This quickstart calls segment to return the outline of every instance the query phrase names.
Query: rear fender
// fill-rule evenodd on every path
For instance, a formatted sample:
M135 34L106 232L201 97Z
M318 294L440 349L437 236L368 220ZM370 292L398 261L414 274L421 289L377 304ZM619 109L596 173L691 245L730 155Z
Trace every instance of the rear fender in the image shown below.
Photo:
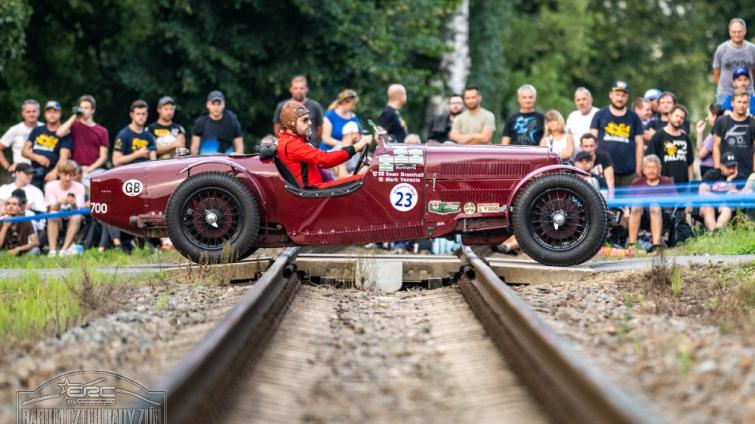
M509 211L511 209L518 194L529 182L543 175L563 172L576 174L584 176L589 176L590 174L573 166L567 165L559 164L557 165L551 165L536 169L528 174L519 181L510 194L508 201Z
M263 216L267 205L261 189L255 177L242 166L235 162L223 157L213 157L206 160L198 161L191 164L182 169L178 174L186 177L198 173L213 171L218 171L218 168L229 167L231 171L237 174L241 174L244 178L248 180L252 187L259 202L260 210Z

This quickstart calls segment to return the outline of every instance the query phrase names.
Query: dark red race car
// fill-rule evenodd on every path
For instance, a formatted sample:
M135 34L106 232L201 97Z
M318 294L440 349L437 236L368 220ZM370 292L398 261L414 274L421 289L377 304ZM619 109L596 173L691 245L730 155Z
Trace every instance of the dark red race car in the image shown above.
M566 266L584 262L596 254L604 242L608 227L607 209L602 196L581 178L583 171L561 164L556 154L543 147L501 146L436 146L388 144L378 135L378 142L367 175L354 176L322 189L301 188L284 164L278 160L272 144L254 155L179 156L173 159L147 162L115 168L94 178L91 187L92 214L96 219L133 234L151 237L168 237L181 254L196 262L225 262L248 256L258 248L298 245L337 245L461 236L463 243L470 245L495 245L515 234L524 252L537 261L547 265Z

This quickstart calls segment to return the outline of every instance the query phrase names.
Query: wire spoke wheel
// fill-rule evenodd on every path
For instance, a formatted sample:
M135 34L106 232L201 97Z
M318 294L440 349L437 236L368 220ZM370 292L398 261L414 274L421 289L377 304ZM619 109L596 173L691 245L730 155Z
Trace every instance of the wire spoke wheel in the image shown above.
M524 252L540 263L553 266L568 266L585 262L591 258L598 252L605 240L608 230L607 209L602 195L579 176L567 173L557 173L538 177L529 183L516 198L511 218L513 231Z
M558 188L546 191L536 198L529 210L528 217L529 227L535 240L542 246L555 251L569 250L577 245L585 238L590 226L586 211L584 207L586 201L580 196L571 190Z
M166 219L168 234L176 249L183 255L198 263L215 263L235 261L252 252L255 248L255 242L259 230L260 218L256 200L245 184L232 175L216 172L206 172L187 178L172 194L166 209Z
M232 242L238 237L242 226L242 213L239 200L232 194L225 190L214 187L199 190L186 200L181 209L181 217L185 236L198 247L209 250L220 249L227 243Z

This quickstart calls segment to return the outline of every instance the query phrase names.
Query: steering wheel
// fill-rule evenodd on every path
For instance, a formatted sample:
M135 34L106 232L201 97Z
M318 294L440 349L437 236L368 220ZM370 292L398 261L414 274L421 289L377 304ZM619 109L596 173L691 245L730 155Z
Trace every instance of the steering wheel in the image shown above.
M360 156L358 157L353 173L352 171L352 175L356 175L364 164L367 154L369 150L369 145L364 147L364 148L360 153L359 151Z

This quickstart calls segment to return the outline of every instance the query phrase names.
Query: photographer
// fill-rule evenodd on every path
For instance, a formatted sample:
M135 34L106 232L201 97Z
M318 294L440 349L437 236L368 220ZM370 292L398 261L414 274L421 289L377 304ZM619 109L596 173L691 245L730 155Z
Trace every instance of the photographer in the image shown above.
M82 183L87 187L91 177L103 172L107 158L109 143L108 129L94 122L93 118L96 108L96 101L92 95L82 95L78 101L78 106L74 108L74 114L57 129L56 135L61 138L71 134L73 141L72 159L82 167Z

